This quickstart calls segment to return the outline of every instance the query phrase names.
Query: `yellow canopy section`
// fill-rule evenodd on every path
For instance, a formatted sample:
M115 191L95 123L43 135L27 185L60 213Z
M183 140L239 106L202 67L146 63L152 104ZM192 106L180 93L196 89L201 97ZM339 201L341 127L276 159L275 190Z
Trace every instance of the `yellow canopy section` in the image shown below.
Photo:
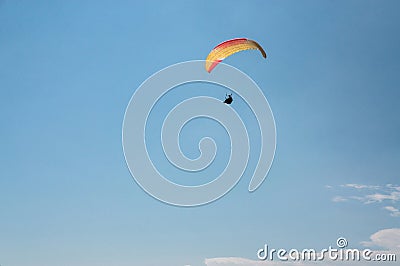
M210 72L223 60L233 54L244 50L255 49L259 50L264 58L268 57L267 56L264 50L256 41L250 40L246 38L238 38L236 39L232 39L219 44L209 53L206 59L206 65L205 67L208 72Z

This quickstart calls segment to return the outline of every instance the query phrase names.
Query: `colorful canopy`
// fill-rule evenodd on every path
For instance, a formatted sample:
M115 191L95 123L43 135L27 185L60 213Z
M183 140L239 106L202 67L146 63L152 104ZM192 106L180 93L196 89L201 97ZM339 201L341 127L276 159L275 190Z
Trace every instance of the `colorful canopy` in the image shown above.
M223 60L233 54L245 50L254 49L258 49L261 53L264 58L268 57L267 56L264 50L256 41L250 40L246 38L235 38L237 39L232 39L221 43L214 48L208 55L206 59L206 65L205 67L208 72L210 72Z

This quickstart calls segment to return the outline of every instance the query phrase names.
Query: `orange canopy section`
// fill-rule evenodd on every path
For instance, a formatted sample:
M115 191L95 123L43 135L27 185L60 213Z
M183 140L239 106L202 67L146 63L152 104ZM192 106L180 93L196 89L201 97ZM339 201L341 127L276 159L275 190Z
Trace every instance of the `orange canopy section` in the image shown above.
M264 50L256 41L245 38L235 38L237 39L232 39L221 43L214 48L208 55L206 59L206 63L205 68L209 73L223 60L233 54L245 50L254 49L258 49L261 53L264 58L268 57L267 56Z

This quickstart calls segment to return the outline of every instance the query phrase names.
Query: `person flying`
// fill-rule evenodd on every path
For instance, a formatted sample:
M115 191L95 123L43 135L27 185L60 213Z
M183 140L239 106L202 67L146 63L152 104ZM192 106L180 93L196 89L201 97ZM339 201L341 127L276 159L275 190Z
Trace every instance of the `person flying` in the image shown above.
M225 99L224 102L226 104L231 104L233 100L232 95L233 94L227 94Z

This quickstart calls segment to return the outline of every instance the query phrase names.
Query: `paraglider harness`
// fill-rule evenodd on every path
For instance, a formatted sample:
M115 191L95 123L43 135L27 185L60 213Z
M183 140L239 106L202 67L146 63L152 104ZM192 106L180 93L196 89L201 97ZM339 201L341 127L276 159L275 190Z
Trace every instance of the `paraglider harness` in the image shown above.
M226 97L224 101L225 104L231 104L233 100L232 95L233 94L226 94Z

